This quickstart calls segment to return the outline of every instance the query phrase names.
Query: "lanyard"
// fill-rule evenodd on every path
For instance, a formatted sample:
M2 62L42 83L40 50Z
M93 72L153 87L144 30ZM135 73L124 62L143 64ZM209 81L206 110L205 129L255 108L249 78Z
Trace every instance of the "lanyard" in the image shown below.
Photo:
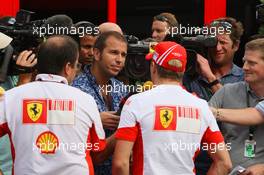
M254 134L257 128L256 124L255 126L249 126L249 140L253 140ZM253 107L251 106L250 106L249 95L249 91L248 93L246 88L246 95L247 93L246 99L247 97L246 101L247 103L247 107Z

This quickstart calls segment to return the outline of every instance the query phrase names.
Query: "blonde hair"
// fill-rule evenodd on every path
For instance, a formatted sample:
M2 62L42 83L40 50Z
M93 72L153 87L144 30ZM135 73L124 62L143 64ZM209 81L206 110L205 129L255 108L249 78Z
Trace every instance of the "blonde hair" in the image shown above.
M261 54L262 56L261 57L264 61L264 38L258 38L260 39L256 39L249 41L250 42L246 43L245 48L247 50L255 51L259 51Z

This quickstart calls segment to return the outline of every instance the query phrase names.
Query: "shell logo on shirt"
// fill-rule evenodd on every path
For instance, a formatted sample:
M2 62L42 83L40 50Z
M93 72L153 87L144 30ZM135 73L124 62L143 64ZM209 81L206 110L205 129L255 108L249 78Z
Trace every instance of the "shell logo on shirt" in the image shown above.
M155 113L155 119L154 130L175 130L176 128L176 124L177 120L176 115L176 107L174 106L156 106Z
M47 131L42 133L37 137L36 141L36 145L39 149L42 155L43 154L54 154L56 150L56 149L59 145L59 141L56 135L50 131Z
M38 100L23 100L23 123L40 123L45 124L47 120L47 104L46 100L40 99L36 99Z

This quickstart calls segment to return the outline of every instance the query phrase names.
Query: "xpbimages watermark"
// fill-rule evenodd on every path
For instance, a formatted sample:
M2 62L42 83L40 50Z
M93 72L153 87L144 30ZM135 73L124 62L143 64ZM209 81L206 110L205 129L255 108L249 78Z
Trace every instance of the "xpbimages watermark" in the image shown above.
M216 153L217 150L231 150L231 143L218 143L220 144L212 143L201 143L203 144L197 143L187 143L181 140L179 140L179 141L171 143L163 143L164 145L165 150L163 151L167 151L171 153L176 153L180 151L184 151L186 150L191 151L195 151L200 148L202 148L204 150L209 151L210 149L211 153Z
M41 37L45 36L46 35L79 35L79 37L83 37L85 35L92 35L90 34L98 35L99 33L99 27L88 27L90 26L85 27L81 27L81 26L77 28L73 26L69 27L63 26L52 26L48 24L45 26L40 26L42 27L34 26L33 27L33 34L38 36Z
M166 28L166 34L168 34L172 36L170 37L174 37L178 35L209 35L214 37L219 34L231 34L231 27L233 26L225 26L227 27L221 26L209 26L211 27L205 26L201 27L195 26L190 26L188 23L187 26L182 26L184 25L180 24L179 27L172 27Z
M152 84L136 85L121 85L115 83L115 82L111 85L107 85L99 86L99 92L101 93L108 94L120 92L126 92L130 93L131 92L138 93L143 92L145 91L153 88L157 86Z

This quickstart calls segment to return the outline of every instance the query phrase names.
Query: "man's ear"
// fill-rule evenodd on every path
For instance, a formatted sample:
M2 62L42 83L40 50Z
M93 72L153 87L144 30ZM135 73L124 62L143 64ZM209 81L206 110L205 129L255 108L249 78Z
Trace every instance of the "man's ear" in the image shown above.
M235 40L237 41L233 43L233 47L235 50L236 52L239 48L240 42L239 40Z
M71 64L68 62L64 67L63 73L67 76L69 76L71 73L72 69L73 69Z
M153 61L152 60L150 64L152 71L152 73L156 73L157 71L157 66L155 62Z
M94 58L96 61L99 61L101 56L101 53L99 49L97 48L93 48Z

